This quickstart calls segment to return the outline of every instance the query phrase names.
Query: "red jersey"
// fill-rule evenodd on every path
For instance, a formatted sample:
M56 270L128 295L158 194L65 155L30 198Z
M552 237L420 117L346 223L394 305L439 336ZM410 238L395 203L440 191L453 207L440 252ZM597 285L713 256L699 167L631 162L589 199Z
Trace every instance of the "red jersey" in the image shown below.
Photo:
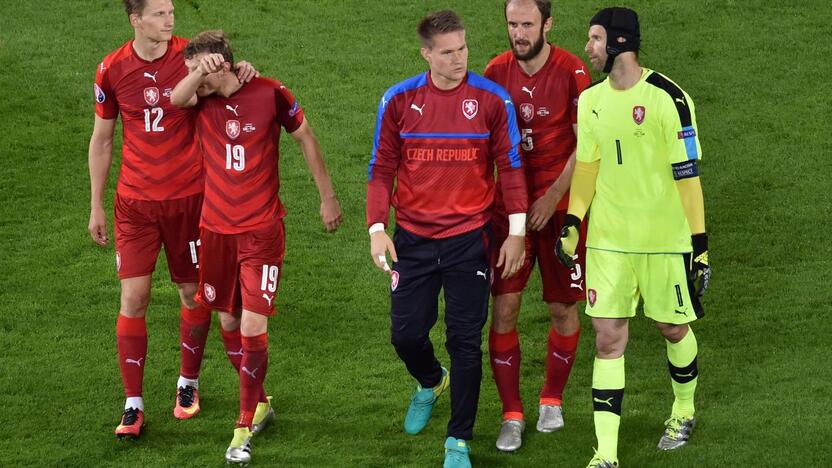
M181 51L189 41L174 36L168 43L166 54L153 61L142 60L134 51L132 39L106 56L97 69L94 86L96 114L103 119L114 119L121 115L123 131L122 164L117 187L118 194L129 198L145 200L166 200L186 197L202 192L202 176L201 159L194 131L194 112L170 104L170 95L175 85L188 74Z
M592 83L589 74L581 59L566 51L552 46L547 62L535 75L528 75L521 67L511 51L507 51L496 57L487 65L484 75L507 89L515 104L521 136L521 147L526 165L529 194L534 200L542 196L560 175L576 145L576 138L572 125L577 123L577 104L579 94ZM565 210L568 206L568 193L559 202L558 209Z
M502 181L503 197L510 213L525 213L527 208L526 185L518 147L520 141L514 108L508 93L495 83L471 72L461 84L452 90L441 90L434 86L427 71L395 85L385 93L379 106L373 150L370 162L367 198L367 224L387 223L391 201L395 208L397 225L419 236L431 238L445 238L474 230L489 221L495 193L494 164ZM394 178L397 187L393 195Z
M266 78L255 78L228 98L217 95L201 99L198 104L197 130L202 146L205 170L205 189L200 226L216 233L231 234L253 231L275 222L285 216L285 210L279 198L279 140L282 126L290 133L298 129L303 121L305 115L291 92L278 81Z

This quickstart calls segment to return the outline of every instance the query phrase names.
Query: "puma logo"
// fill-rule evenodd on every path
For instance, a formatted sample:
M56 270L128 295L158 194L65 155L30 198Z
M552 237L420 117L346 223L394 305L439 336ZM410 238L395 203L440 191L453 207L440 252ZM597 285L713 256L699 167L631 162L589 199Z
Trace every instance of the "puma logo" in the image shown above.
M477 276L481 276L485 279L487 279L487 275L485 271L481 271L477 270L476 273Z
M575 74L582 74L586 75L586 74L583 68L575 70Z
M522 87L522 91L528 93L531 99L532 98L533 100L533 93L536 88L537 87L533 87L530 91L526 86Z
M259 371L259 368L256 368L252 371L243 366L241 369L241 371L245 373L251 377L252 379L256 379L256 375L255 374L258 369Z
M600 112L594 109L592 110L592 114L594 114L597 120L598 119L600 118L599 113Z
M237 352L231 351L227 351L227 355L232 356L242 356L244 353L243 348L239 348L241 349Z
M495 365L496 364L501 365L505 365L510 367L512 366L511 361L512 357L514 356L510 356L508 359L504 360L498 358L494 358Z
M187 344L183 342L181 344L182 348L183 347L194 354L195 356L196 352L196 351L199 347L200 346L191 347Z
M239 105L232 107L229 105L225 105L225 108L231 112L234 113L235 116L239 117L237 110L239 106Z
M674 309L674 313L681 315L687 315L687 311L682 310Z
M582 281L577 283L571 283L570 286L571 288L575 288L580 290L583 291Z
M152 74L148 73L149 72L144 72L143 76L150 79L155 83L157 83L156 75L158 74L158 71L157 71Z
M686 102L684 98L675 98L675 102L677 102L681 103L681 104L686 106Z
M421 117L423 114L423 110L425 106L425 104L424 103L421 107L414 105L416 104L411 104L410 108L413 110L416 110L420 115Z
M694 377L694 371L692 371L687 374L676 374L676 377L684 378L687 377Z
M557 352L553 352L553 356L556 358L561 360L565 362L565 364L569 364L569 358L570 360L571 356L563 356L561 355Z
M139 367L142 367L142 360L145 358L140 358L137 360L126 358L125 361L125 363L130 364L134 364Z
M593 401L600 404L602 403L608 405L611 409L613 406L611 402L611 400L615 397L609 397L608 399L604 400L602 400L596 397L593 397Z
M267 294L263 293L262 296L265 300L266 299L270 307L272 305L272 301L274 296L268 296Z

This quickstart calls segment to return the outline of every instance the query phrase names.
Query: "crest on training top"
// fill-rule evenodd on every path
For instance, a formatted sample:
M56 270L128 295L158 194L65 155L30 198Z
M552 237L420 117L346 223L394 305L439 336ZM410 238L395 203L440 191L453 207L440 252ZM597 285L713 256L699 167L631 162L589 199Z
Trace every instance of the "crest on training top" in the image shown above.
M588 302L591 308L595 305L597 298L597 293L595 289L590 289L586 292L588 292Z
M533 104L529 103L525 103L520 105L520 114L524 121L528 122L532 120L534 116L534 108Z
M632 113L633 119L637 125L641 125L645 119L646 111L645 106L634 106Z
M146 87L143 92L143 96L146 103L150 106L155 106L159 101L160 94L157 87Z
M478 111L478 101L475 99L467 99L462 101L462 111L464 116L469 120L473 119L476 115Z
M231 140L238 138L240 134L241 128L239 120L228 120L225 127L226 133Z

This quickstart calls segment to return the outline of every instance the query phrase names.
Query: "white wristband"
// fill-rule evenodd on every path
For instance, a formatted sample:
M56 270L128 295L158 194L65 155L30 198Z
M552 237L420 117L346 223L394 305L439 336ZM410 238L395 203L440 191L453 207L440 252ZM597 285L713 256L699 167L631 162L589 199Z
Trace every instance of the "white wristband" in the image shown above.
M368 231L370 236L371 235L377 232L384 231L385 227L383 223L373 223L375 224L371 225Z
M526 231L526 213L517 213L508 215L509 223L509 235L518 236L524 236Z

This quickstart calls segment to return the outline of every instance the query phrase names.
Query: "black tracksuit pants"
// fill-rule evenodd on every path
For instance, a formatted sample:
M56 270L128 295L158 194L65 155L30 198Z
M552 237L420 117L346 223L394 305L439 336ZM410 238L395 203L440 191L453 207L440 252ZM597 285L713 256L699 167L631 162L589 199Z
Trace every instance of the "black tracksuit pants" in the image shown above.
M424 238L397 227L393 236L398 260L393 266L395 287L391 292L391 341L408 370L423 388L435 387L441 380L441 369L428 334L438 319L438 297L441 289L445 291L446 348L451 360L450 373L451 415L446 436L468 440L472 439L482 374L482 360L481 343L482 329L487 319L490 287L489 248L491 230L486 226L463 234L443 239Z

